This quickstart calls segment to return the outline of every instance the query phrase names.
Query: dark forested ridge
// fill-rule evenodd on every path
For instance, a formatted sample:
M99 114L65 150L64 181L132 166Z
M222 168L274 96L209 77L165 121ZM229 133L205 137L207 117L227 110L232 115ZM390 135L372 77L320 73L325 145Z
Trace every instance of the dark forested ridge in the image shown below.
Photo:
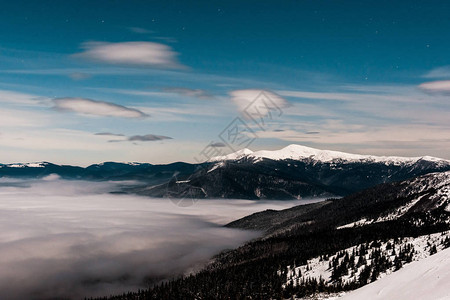
M200 272L161 283L146 290L108 297L102 299L284 299L296 296L301 297L321 292L335 292L354 289L377 279L379 275L387 270L397 271L402 265L411 261L415 251L412 244L401 244L405 238L441 233L435 244L428 249L431 255L438 248L444 248L450 245L448 233L450 226L449 198L450 172L430 174L402 182L381 185L341 199L331 199L325 202L297 207L278 212L268 211L256 214L228 224L229 227L254 228L267 231L262 238L252 241L234 250L222 253ZM296 266L306 265L308 271L308 260L317 257L327 262L332 275L330 279L297 279L297 285L286 284L289 275ZM348 274L356 275L348 282L341 279ZM354 247L351 253L342 250ZM357 225L350 222L365 220ZM374 263L368 264L367 259Z
M65 179L92 180L104 181L109 180L133 180L139 182L135 186L124 188L119 192L136 194L153 197L163 197L182 198L186 197L201 198L257 199L300 199L308 197L322 197L345 196L379 184L403 180L434 172L450 171L450 162L446 160L432 159L433 160L422 159L405 162L388 162L368 160L360 161L347 161L339 159L325 162L314 160L308 158L296 160L292 159L275 160L269 159L253 159L244 157L240 159L194 164L180 162L164 165L155 165L144 163L120 163L110 162L92 165L85 168L46 163L0 165L0 177L33 178L42 178L51 174L56 174Z
M412 163L390 163L371 161L350 162L339 160L324 162L308 159L298 160L286 159L282 160L262 159L256 160L244 157L240 159L223 161L204 165L192 174L181 175L165 184L161 185L148 186L134 190L139 194L157 197L165 197L169 193L171 197L220 198L261 199L299 199L307 197L329 197L334 195L345 196L379 184L403 180L430 173L450 170L450 163L444 160L438 161L419 160Z

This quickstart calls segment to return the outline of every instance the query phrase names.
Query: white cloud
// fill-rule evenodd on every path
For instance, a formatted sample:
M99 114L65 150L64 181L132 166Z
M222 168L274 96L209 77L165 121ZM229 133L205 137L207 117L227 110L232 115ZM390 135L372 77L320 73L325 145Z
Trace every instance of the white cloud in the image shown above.
M240 111L246 113L251 114L266 115L272 111L280 111L281 113L282 108L289 106L288 101L276 94L272 92L263 90L255 89L246 89L244 90L237 90L230 92L231 99L236 105Z
M140 197L107 194L117 186L110 182L101 183L59 180L55 176L37 181L6 181L2 179L0 211L1 215L0 248L0 299L14 299L49 298L71 298L75 299L94 296L105 296L145 287L149 280L170 277L181 274L207 262L211 256L223 250L236 247L245 241L255 237L256 233L224 228L219 225L257 211L290 207L296 202L283 203L279 201L258 203L251 201L237 200L232 202L220 200L202 200L190 208L179 208L167 199L152 199Z
M49 98L29 94L17 92L6 90L0 90L0 103L8 103L13 104L17 106L25 106L41 104L47 100Z
M419 88L427 92L434 93L440 93L445 94L450 93L450 80L444 80L442 81L435 81L423 83L419 85Z
M450 78L450 66L444 66L442 67L436 68L427 73L422 77L426 78Z
M104 63L113 64L151 67L164 69L185 68L178 62L177 57L178 53L172 50L172 48L163 44L152 42L125 42L117 43L95 42L87 42L82 45L85 51L81 53L75 54L75 57L79 57Z
M169 93L174 93L179 95L184 96L201 99L214 99L214 96L205 90L200 89L196 89L177 87L169 87L171 88L166 88L163 90Z
M53 99L55 109L63 111L69 111L84 114L102 116L118 117L133 118L140 118L147 117L148 115L139 110L108 102L94 100L81 98L71 98L59 98Z
M351 102L356 101L387 101L405 102L418 101L408 95L387 94L369 93L349 93L327 92L318 92L296 91L287 91L277 91L278 94L282 96L289 97L305 99L330 100L343 101L347 101Z

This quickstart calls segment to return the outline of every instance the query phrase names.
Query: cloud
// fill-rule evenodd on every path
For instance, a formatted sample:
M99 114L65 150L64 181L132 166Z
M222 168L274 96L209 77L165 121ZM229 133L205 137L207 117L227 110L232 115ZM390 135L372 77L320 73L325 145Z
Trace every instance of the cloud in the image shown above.
M154 31L146 29L147 28L137 27L128 27L128 29L132 32L140 34L149 34L154 33Z
M249 214L266 209L280 209L290 207L299 203L279 201L268 202L211 200L200 200L192 209L178 207L166 199L154 199L124 195L112 195L107 192L117 187L114 183L108 182L65 181L56 179L35 181L9 181L0 178L2 198L0 205L1 222L0 241L0 299L79 299L96 296L106 296L144 288L153 282L195 270L206 263L214 255L225 249L235 248L245 241L257 237L256 233L221 227L221 225Z
M255 89L246 89L244 90L237 90L230 92L231 99L235 104L241 112L245 113L251 116L256 115L258 117L269 114L272 111L277 111L281 113L283 108L288 107L289 105L288 101L283 98L277 94L272 92L263 90Z
M146 134L148 135L135 135L128 138L128 141L157 141L169 139L173 139L171 137L165 136L156 135L150 134Z
M125 42L117 43L95 42L87 42L81 46L86 50L73 56L104 63L121 65L140 66L164 69L173 69L186 68L179 63L177 58L178 54L170 47L161 43L149 42Z
M216 142L209 145L212 147L219 148L226 147L226 145L224 143L220 142Z
M91 75L86 73L80 72L74 72L67 75L73 80L78 81L88 79L93 76Z
M444 66L442 67L436 68L427 73L422 77L426 78L450 78L450 66Z
M0 90L0 103L6 103L13 104L17 106L34 106L38 104L42 104L49 100L47 99L49 98L28 94L6 90Z
M201 89L195 89L176 87L172 87L170 88L165 88L164 91L171 93L179 94L180 95L194 98L203 99L213 99L214 97L213 95L206 91Z
M107 132L102 132L94 134L100 136L104 136L111 137L109 136L120 137L124 137L124 139L107 140L110 143L122 142L129 141L134 142L138 141L145 142L158 141L170 139L174 139L173 138L166 136L150 134L142 135L135 135L127 137L126 136L122 134L118 134Z
M445 80L441 81L435 81L423 83L419 85L419 88L426 92L432 93L445 94L450 94L450 80Z
M124 136L123 134L119 134L107 132L102 132L98 133L95 133L95 135L104 136Z
M136 118L143 118L148 116L148 115L139 110L108 102L94 100L82 98L73 98L68 97L64 98L57 98L53 99L54 108L60 111L67 111L90 115L103 116L113 117Z

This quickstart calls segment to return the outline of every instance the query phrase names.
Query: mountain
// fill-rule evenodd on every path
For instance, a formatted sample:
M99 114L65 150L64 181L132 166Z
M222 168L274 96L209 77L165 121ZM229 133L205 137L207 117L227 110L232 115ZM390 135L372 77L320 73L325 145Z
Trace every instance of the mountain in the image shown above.
M277 151L259 151L255 152L245 149L229 155L215 158L202 164L192 164L180 162L162 165L156 165L145 163L123 163L109 162L83 167L53 164L48 162L21 164L0 164L0 177L41 178L55 173L64 179L99 180L132 180L141 182L135 186L126 188L123 192L132 193L154 197L195 198L274 199L281 200L320 197L345 196L378 184L403 180L428 173L450 170L450 161L427 156L410 158L402 157L386 157L351 154L334 151L320 150L297 145L291 145Z
M398 181L433 172L437 172L450 170L450 161L427 156L421 157L389 157L351 154L342 152L322 150L296 145L291 145L277 151L253 151L246 149L224 156L214 158L193 174L174 178L166 184L146 187L135 192L156 197L163 197L224 198L265 199L298 199L314 197L344 196L381 183Z
M101 181L108 180L137 180L145 182L147 184L158 184L166 182L172 178L175 173L183 175L192 174L198 167L198 165L179 162L163 165L154 165L146 163L125 163L107 162L99 164L94 164L87 167L82 167L66 165L59 165L46 162L39 162L35 163L0 164L0 177L10 177L30 179L37 179L42 178L51 174L55 174L64 179L95 180Z
M338 229L349 228L389 221L394 221L413 214L441 210L450 213L450 171L445 172L433 173L399 182L381 184L376 186L340 199L329 199L325 201L306 205L302 205L280 211L268 210L248 216L230 223L226 227L245 229L260 230L272 235L281 232L302 226L309 228L325 228L331 226Z
M248 149L243 149L229 155L214 157L210 161L217 161L234 160L244 158L252 159L256 162L263 159L280 160L306 160L318 163L332 162L341 163L354 163L358 162L363 163L383 163L389 165L411 165L421 161L436 162L438 166L441 165L447 165L450 161L429 156L417 157L378 156L353 154L343 152L327 150L321 150L296 144L292 144L282 149L273 151L262 150L254 152Z
M259 230L262 236L238 248L219 254L201 271L154 286L147 290L115 296L107 299L321 299L359 288L374 282L375 292L379 292L378 279L390 275L395 281L405 273L422 291L422 285L430 282L421 282L419 278L431 280L433 273L424 273L422 259L430 256L429 262L449 263L441 257L447 257L450 240L450 171L427 174L399 182L381 184L339 199L329 199L323 202L304 205L280 211L269 210L251 215L226 225L232 228ZM354 295L373 295L374 289L369 286ZM386 288L386 296L395 295L395 287ZM419 274L408 273L406 267L423 273ZM399 289L407 288L399 280ZM439 281L441 295L443 281ZM361 299L357 296L352 298L350 292L349 299ZM385 278L383 286L387 284Z

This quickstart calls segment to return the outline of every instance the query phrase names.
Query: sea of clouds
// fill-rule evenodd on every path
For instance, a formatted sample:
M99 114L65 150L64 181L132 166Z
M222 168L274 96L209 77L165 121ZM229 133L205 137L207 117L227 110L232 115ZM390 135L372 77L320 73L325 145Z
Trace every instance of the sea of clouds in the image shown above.
M118 184L113 182L64 181L52 175L40 180L0 179L0 299L35 299L64 298L77 299L94 296L103 296L141 288L158 281L197 270L213 256L223 250L233 248L255 237L258 233L225 228L221 225L251 213L269 208L280 209L294 206L298 201L279 201L259 202L240 200L201 200L191 207L178 207L167 199L157 199L127 195L109 194Z

